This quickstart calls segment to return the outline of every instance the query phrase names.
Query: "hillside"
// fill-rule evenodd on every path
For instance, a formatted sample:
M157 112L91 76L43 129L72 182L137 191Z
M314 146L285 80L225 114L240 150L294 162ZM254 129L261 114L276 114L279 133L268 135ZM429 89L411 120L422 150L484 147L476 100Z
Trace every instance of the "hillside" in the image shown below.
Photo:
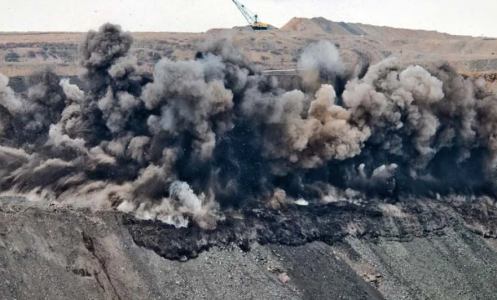
M478 201L454 204L427 200L406 202L393 205L371 203L364 207L342 203L332 204L320 209L294 207L279 213L255 209L246 211L244 218L230 216L213 231L204 231L195 226L181 230L156 222L135 220L126 215L108 212L92 213L59 207L40 207L26 206L18 199L2 198L0 204L0 274L5 280L0 281L1 299L272 299L348 299L352 300L445 299L493 299L497 289L497 246L495 238L496 212L494 205Z
M279 69L294 68L302 50L309 44L321 40L328 40L336 44L345 63L354 66L359 59L367 58L371 63L375 63L389 56L396 56L405 64L422 64L442 60L450 61L462 73L493 72L497 70L497 39L456 36L430 31L412 30L330 21L323 18L308 19L294 18L280 29L255 32L244 27L229 29L213 29L203 33L138 32L133 34L135 41L131 53L139 62L143 70L151 72L155 64L162 58L167 58L172 60L193 58L200 44L217 39L229 39L253 62L259 64L266 69ZM78 46L85 33L5 33L0 33L0 73L9 76L24 76L46 66L51 66L59 75L70 76L79 74L78 57Z
M339 35L345 35L366 36L384 39L409 39L413 38L420 39L436 39L440 40L459 39L468 39L471 37L457 36L451 35L434 31L402 29L382 26L377 26L357 23L335 22L321 17L312 19L300 18L294 18L281 28L281 30L296 31L303 31L315 33Z

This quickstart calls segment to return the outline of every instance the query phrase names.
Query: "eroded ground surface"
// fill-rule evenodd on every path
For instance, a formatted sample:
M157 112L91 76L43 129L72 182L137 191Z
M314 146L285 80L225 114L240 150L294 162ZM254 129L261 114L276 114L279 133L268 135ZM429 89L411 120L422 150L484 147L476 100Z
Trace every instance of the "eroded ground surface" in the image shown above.
M253 208L231 215L214 230L206 231L194 226L179 230L157 222L135 220L129 216L110 212L92 212L51 206L35 206L20 199L2 199L0 214L0 299L493 299L497 289L497 254L495 206L490 200L480 199L452 201L418 200L394 204L376 203L361 205L342 203L306 207L290 206L284 211L273 211L262 208Z

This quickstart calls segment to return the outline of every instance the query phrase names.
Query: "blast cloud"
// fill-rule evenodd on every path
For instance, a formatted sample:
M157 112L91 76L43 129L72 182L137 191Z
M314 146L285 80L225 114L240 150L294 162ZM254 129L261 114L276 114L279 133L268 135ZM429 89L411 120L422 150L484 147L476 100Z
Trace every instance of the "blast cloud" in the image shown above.
M347 199L354 201L374 196L393 199L409 194L494 194L497 165L497 99L486 91L481 80L465 79L445 63L429 70L416 65L402 69L397 59L388 59L368 68L366 72L348 72L341 63L338 50L327 41L309 45L299 61L303 79L302 89L289 91L282 88L275 78L265 76L226 40L204 43L195 59L183 61L162 60L156 65L152 76L139 72L135 59L128 55L133 39L116 25L106 24L97 31L90 31L81 46L81 64L85 69L84 78L89 88L86 94L66 79L61 80L49 69L30 76L28 91L18 96L8 86L8 78L0 74L0 189L3 194L23 194L32 200L51 201L97 209L115 209L131 213L141 219L157 219L181 228L193 220L206 228L214 228L224 209L260 203L279 210L294 203L332 202Z

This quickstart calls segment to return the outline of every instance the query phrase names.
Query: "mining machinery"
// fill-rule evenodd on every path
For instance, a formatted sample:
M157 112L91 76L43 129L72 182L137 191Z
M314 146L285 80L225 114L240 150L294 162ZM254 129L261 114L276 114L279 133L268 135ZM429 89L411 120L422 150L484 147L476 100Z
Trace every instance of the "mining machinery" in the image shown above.
M258 20L258 15L253 13L249 10L242 4L236 0L232 0L234 4L235 4L249 24L253 30L268 30L268 24L260 22L259 18Z

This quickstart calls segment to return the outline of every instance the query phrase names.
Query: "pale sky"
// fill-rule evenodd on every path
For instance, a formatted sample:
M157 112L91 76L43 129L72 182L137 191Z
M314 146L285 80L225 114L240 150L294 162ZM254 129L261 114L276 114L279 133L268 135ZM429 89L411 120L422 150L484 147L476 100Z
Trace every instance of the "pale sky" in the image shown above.
M0 31L85 31L98 28L102 23L109 22L116 23L122 26L125 31L171 31L202 32L212 28L230 28L236 26L246 25L245 20L231 0L71 0L0 0ZM239 0L252 11L258 13L262 21L280 28L293 17L322 17L335 21L355 22L404 28L435 30L454 34L497 37L497 0L312 0Z

